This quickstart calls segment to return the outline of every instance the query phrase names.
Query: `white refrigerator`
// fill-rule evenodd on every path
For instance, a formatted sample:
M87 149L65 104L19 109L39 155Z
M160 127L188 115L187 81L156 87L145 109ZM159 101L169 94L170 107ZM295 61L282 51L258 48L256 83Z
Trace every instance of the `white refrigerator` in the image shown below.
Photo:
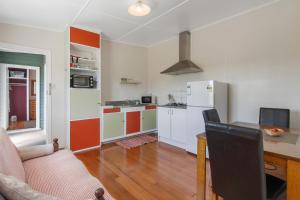
M196 135L205 132L205 125L202 113L202 111L215 108L217 110L222 123L227 123L228 93L228 86L226 83L222 83L217 81L209 80L211 81L206 81L188 82L187 85L187 139L186 150L191 153L197 154L197 140Z

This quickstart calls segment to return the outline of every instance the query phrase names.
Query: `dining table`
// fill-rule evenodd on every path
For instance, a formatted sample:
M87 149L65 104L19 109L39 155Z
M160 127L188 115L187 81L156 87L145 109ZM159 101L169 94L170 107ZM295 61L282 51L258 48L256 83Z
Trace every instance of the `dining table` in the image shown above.
M253 123L239 122L234 122L233 125L250 128L258 129L262 130L263 138L264 153L265 169L265 173L276 177L286 181L287 183L287 200L300 200L300 129L286 128L281 128L284 132L282 135L277 137L271 136L265 133L265 129L277 128L279 127L261 125ZM206 192L206 164L209 160L206 155L207 147L206 137L205 133L201 133L197 135L197 200L205 200Z

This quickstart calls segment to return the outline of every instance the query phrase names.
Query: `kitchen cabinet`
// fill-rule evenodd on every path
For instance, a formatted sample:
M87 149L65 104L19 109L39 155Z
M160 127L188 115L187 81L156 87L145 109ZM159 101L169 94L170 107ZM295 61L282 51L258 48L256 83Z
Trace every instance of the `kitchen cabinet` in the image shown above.
M136 133L140 132L140 115L141 115L139 111L134 111L136 112L127 112L126 115L126 134L129 134Z
M171 133L172 139L176 141L181 143L185 143L186 135L186 110L184 109L176 109L172 108L170 112L171 112Z
M158 110L158 132L159 140L166 143L182 148L185 148L186 140L186 109L177 108L159 107Z
M158 120L158 135L165 138L170 138L171 136L171 123L170 108L160 107L157 109L158 115L157 114Z
M119 139L128 137L157 130L156 111L156 105L150 105L144 106L139 105L135 106L122 106L118 107L110 106L105 106L101 108L101 128L102 126L101 132L102 142L107 142L112 141L116 139Z
M73 43L75 43L92 47L96 48L100 48L100 43L101 37L100 39L100 34L80 29L74 27L70 27L70 41Z
M121 112L114 112L112 113L107 113L103 114L103 139L108 140L106 139L116 138L120 137L124 135L124 114Z
M156 109L148 109L150 110L146 110L142 111L142 121L143 131L146 131L156 129L157 125L156 124Z
M99 106L99 91L90 89L81 89L77 88L75 89L71 89L70 94L70 119L71 121L87 119L99 118L100 113Z
M67 130L67 147L77 152L99 147L101 143L100 138L103 130L101 118L101 113L99 109L99 103L101 103L101 50L100 46L101 40L101 36L99 33L95 33L74 27L70 27L66 33L66 60L68 60L66 67L66 74L69 79L65 82L68 89L65 94L67 105L67 113L66 115L68 123ZM73 75L86 75L93 76L93 78L97 83L94 88L75 88L70 85L71 77Z
M94 147L98 147L100 144L100 120L101 119L98 118L94 119L83 120L71 121L70 124L70 147L72 151L76 151L80 150Z

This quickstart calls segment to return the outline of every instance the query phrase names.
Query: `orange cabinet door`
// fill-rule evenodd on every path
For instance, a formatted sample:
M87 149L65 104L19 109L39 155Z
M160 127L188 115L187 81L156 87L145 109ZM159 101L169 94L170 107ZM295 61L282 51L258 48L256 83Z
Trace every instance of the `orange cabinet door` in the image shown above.
M100 35L96 33L91 32L84 30L72 27L70 27L70 41L74 43L85 45L97 48L100 48Z
M134 112L127 112L126 115L126 133L128 134L140 132L140 112L138 111Z
M70 128L70 147L72 151L75 151L84 149L97 146L100 145L100 119L98 118L96 119L92 119L75 121L71 121Z

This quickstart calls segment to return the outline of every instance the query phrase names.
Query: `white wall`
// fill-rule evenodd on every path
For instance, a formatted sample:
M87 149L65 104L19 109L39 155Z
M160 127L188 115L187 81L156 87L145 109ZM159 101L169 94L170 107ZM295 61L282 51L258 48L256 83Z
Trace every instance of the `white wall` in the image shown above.
M146 94L147 88L147 49L143 47L134 46L120 43L111 42L103 40L101 48L102 53L101 57L102 73L102 102L109 100L140 99L140 96ZM122 77L134 79L142 83L137 85L124 85L120 84Z
M237 121L258 122L258 117L259 107L263 106L289 108L292 110L291 121L292 127L300 128L300 13L299 11L300 5L300 0L281 0L275 4L235 18L211 26L204 29L192 32L192 60L204 69L203 73L178 76L159 75L160 72L178 61L178 38L172 39L149 48L148 53L148 90L158 97L159 104L167 102L167 93L185 89L186 81L214 79L230 83L229 101L230 103L230 117L231 121Z
M61 145L65 145L66 134L66 126L65 103L65 90L64 83L65 55L65 34L56 32L48 31L32 28L20 26L4 24L0 24L0 28L1 32L0 37L0 42L13 44L27 47L31 47L35 48L44 49L51 51L52 73L52 81L53 85L52 98L52 137L58 137Z

